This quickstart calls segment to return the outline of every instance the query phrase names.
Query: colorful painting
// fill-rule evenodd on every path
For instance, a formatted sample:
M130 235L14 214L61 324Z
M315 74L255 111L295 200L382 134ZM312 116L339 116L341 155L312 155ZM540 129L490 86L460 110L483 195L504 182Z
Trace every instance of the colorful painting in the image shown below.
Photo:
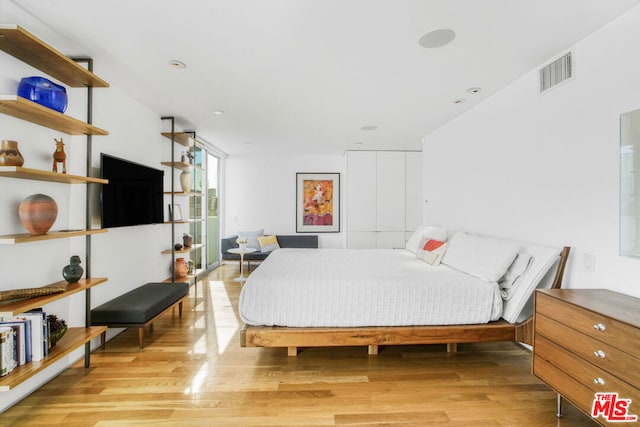
M297 173L297 222L297 232L340 232L339 224L340 218L339 212L340 194L340 186L339 173Z

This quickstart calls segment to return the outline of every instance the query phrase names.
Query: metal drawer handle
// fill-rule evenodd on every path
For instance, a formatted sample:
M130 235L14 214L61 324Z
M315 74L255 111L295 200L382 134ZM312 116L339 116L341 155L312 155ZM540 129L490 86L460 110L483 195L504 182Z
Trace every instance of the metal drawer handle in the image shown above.
M600 331L606 331L606 326L604 324L600 323L594 325L594 329Z
M599 385L605 385L605 381L600 377L593 379L594 384Z
M596 358L599 358L604 359L606 357L606 353L605 352L601 350L596 350L598 351L594 351L594 353L593 353Z

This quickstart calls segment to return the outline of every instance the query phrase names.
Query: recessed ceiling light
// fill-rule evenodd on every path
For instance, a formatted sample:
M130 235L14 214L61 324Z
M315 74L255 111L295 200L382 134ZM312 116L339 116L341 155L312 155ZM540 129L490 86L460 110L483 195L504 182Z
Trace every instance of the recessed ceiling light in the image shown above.
M253 142L249 141L244 141L243 143L247 145L253 145Z
M361 127L361 130L368 131L370 131L378 129L378 126L372 125L369 125Z
M471 87L466 90L468 93L475 94L480 92L481 90L481 88L479 87Z
M224 111L222 110L216 110L212 113L215 115L223 115L224 113Z
M362 142L355 142L354 145L358 145L361 146L365 144Z
M186 68L186 64L183 63L183 62L176 60L170 60L169 63L170 67L177 69L182 69Z
M454 100L454 104L460 104L466 102L465 99L459 98L461 99L458 99Z
M421 47L426 48L438 48L446 45L453 41L456 35L454 31L450 29L435 29L427 32L421 36L418 42Z

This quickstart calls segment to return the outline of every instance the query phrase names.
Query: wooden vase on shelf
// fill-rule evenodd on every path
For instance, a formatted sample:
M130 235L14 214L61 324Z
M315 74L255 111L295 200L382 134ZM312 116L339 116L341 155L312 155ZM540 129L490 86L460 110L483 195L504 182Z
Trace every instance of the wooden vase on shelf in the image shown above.
M24 199L19 206L19 217L24 227L28 230L31 235L42 235L47 233L57 218L58 208L54 199L49 196L42 194L33 194Z
M189 268L188 264L185 258L179 257L181 258L176 258L174 266L175 279L182 279L186 277L187 277L188 272Z
M22 166L24 163L24 159L18 148L18 142L11 140L2 140L0 147L0 166Z

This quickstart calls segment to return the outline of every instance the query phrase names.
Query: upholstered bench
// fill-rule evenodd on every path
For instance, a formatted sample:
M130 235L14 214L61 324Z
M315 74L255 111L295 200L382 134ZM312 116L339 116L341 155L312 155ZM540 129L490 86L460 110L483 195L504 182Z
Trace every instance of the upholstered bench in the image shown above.
M142 350L144 343L144 331L146 326L150 326L150 330L153 331L153 321L165 312L178 305L179 309L179 317L181 317L183 300L188 297L189 283L154 282L143 285L117 297L91 310L91 325L105 325L109 327L138 327L139 346ZM101 345L104 350L106 343L106 331L101 334Z

